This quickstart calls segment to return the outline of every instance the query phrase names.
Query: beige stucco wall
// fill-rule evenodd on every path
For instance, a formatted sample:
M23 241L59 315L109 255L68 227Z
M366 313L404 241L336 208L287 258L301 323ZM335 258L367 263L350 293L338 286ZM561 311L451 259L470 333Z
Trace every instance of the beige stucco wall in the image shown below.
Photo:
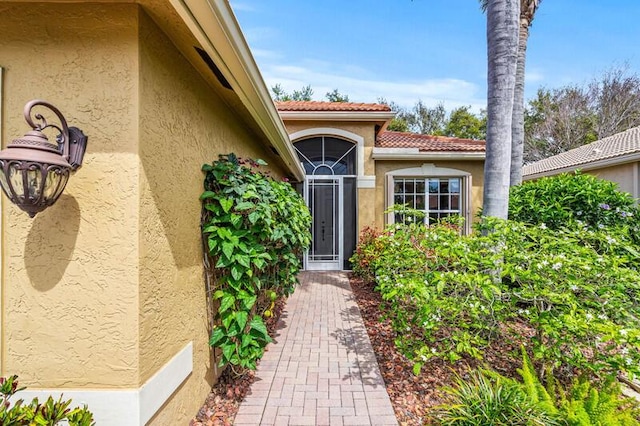
M201 164L217 159L218 154L233 152L245 157L273 159L253 135L141 9L132 4L0 4L0 66L5 68L3 105L2 140L24 134L28 129L21 112L26 101L43 97L58 106L70 123L83 129L90 139L83 166L71 179L60 201L32 220L8 202L3 202L2 291L1 375L18 374L23 384L33 388L139 388L190 341L194 347L193 372L149 423L160 425L186 424L201 405L217 373L209 352L200 232L200 204L198 198L202 190ZM283 170L272 169L277 178Z
M140 180L140 216L139 220L140 270L139 318L140 330L140 381L145 382L191 340L194 345L194 369L192 374L151 423L159 425L186 424L186 420L195 415L217 374L215 363L210 357L206 316L206 303L202 270L202 249L199 229L201 206L198 198L202 191L203 174L200 170L201 165L216 159L218 154L233 152L244 157L269 159L263 148L255 143L255 139L212 91L151 20L142 13L140 21Z
M618 184L620 190L629 193L635 198L640 198L638 176L638 162L633 162L604 168L584 171L586 173L591 174L600 178L603 179L609 180Z
M375 226L379 228L384 227L384 211L387 207L386 202L386 174L392 171L402 169L420 167L427 162L441 168L448 168L460 170L471 174L471 206L470 210L473 220L482 204L483 194L484 161L376 161L376 184L375 199L374 203L375 207Z
M137 121L138 61L135 6L48 4L0 4L0 66L5 67L2 143L29 130L22 116L23 105L33 98L43 98L55 104L65 115L70 124L82 128L90 138L83 166L72 178L57 204L31 219L4 199L3 206L2 288L3 298L2 374L19 374L22 383L31 387L134 387L139 384L138 361L138 270L139 162L137 158Z

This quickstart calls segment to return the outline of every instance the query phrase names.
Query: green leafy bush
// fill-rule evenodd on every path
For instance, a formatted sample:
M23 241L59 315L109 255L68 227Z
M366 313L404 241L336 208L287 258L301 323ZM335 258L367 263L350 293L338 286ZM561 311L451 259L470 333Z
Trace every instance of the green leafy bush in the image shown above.
M617 184L610 181L599 179L591 175L576 172L557 175L527 182L511 188L509 202L509 218L516 221L534 224L543 224L552 229L575 226L584 227L594 230L606 228L610 230L615 229L637 242L640 229L640 220L635 200L627 193L619 191Z
M606 233L589 229L556 230L514 222L488 219L483 223L494 231L485 235L478 229L471 235L463 236L453 227L440 225L427 228L420 224L393 225L378 237L379 254L370 267L385 303L387 315L399 337L395 342L399 350L415 363L414 371L418 374L424 362L436 356L454 362L465 356L482 359L486 346L495 341L529 344L542 368L573 370L613 377L621 371L636 375L640 372L640 273L628 265L631 255L620 255L615 252L601 252L597 247L608 245ZM622 247L634 251L633 246L619 242Z
M361 232L356 250L350 260L352 267L352 273L356 276L360 277L368 281L372 281L374 277L371 267L375 262L380 249L380 241L378 238L380 232L373 228L365 227Z
M267 164L260 160L256 161L238 159L234 154L220 156L220 160L202 168L206 174L204 183L205 191L201 196L204 208L202 231L207 243L208 253L212 261L216 286L211 295L219 304L210 341L210 345L221 349L220 367L229 364L255 370L257 360L263 355L265 346L270 340L263 318L269 317L277 297L288 295L294 291L304 249L310 244L310 214L303 200L287 182L276 181L255 170L258 166Z
M30 403L26 404L21 399L14 402L10 400L16 393L24 389L19 387L16 375L6 378L0 376L0 425L5 426L52 426L65 424L71 426L90 426L95 425L92 414L86 407L70 409L71 400L63 401L61 396L57 401L50 397L43 403L39 403L38 399L34 398Z

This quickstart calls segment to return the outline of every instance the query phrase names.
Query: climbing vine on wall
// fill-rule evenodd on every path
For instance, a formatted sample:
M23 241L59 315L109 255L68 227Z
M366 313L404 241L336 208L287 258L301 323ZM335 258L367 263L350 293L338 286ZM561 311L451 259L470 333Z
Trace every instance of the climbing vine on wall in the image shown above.
M292 294L297 283L297 274L300 270L302 253L310 244L311 237L309 232L311 217L303 200L289 183L275 180L257 169L267 163L261 160L243 160L233 154L219 155L219 160L201 167L205 173L204 192L200 197L203 203L202 230L207 252L205 264L209 263L212 282L208 291L217 308L213 313L213 323L210 345L221 350L220 366L232 365L255 370L256 363L263 355L265 346L271 341L264 319L270 317L276 298Z

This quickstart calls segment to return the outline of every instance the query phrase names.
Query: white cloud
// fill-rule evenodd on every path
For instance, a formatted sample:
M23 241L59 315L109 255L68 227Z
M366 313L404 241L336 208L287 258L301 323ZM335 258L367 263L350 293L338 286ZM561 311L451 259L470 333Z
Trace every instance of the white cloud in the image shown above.
M378 77L367 70L359 67L335 65L325 61L306 60L301 64L278 65L264 63L260 69L269 88L279 83L285 91L291 92L310 84L314 91L314 99L321 100L327 92L337 88L341 93L348 95L351 101L358 102L376 102L378 98L383 97L389 101L393 101L403 107L412 107L418 100L422 100L425 104L432 106L442 102L447 109L470 105L472 109L477 112L486 106L484 95L479 94L480 89L475 83L455 78L447 78L416 80L386 79Z
M525 83L539 83L544 81L545 77L542 71L543 70L535 69L530 69L532 70L527 69L526 71L525 69Z
M248 3L243 2L239 2L232 0L230 0L231 5L233 10L236 11L251 12L255 12L257 9L252 5Z

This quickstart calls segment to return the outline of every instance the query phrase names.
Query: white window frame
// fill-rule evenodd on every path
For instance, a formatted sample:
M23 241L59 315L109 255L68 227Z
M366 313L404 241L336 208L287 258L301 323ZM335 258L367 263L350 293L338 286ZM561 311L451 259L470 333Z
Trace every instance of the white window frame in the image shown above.
M426 179L437 178L459 178L461 183L460 193L461 211L465 221L463 232L468 234L471 229L471 199L472 177L471 173L461 170L449 168L439 167L433 164L424 164L420 167L393 170L386 173L386 186L385 190L386 194L386 209L394 204L394 180L397 178L407 178L411 179L422 178ZM392 224L395 222L394 214L390 211L386 216L386 224ZM425 195L429 194L425 187ZM427 198L424 203L428 203Z

